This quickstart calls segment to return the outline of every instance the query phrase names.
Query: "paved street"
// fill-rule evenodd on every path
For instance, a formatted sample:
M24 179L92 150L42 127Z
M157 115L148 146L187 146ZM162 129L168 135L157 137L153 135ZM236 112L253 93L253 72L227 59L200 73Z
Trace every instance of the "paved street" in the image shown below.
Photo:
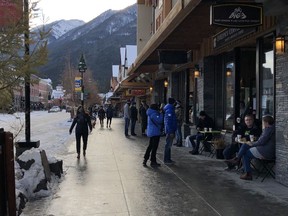
M146 167L142 166L144 152L148 143L148 138L140 136L125 138L124 133L124 119L113 119L112 129L100 128L98 121L94 131L89 137L89 141L86 159L81 155L80 161L76 159L75 140L69 147L69 153L63 156L65 176L60 184L59 189L54 196L29 203L22 215L69 216L89 215L110 216L114 215L121 216L151 216L210 215L244 216L253 215L287 215L288 209L288 188L281 185L269 178L262 183L259 178L249 181L240 180L238 173L224 171L225 165L223 161L209 158L202 155L192 156L187 152L192 149L172 147L172 158L177 163L170 166L163 165L163 150L165 138L161 138L158 154L158 161L162 166L158 168Z

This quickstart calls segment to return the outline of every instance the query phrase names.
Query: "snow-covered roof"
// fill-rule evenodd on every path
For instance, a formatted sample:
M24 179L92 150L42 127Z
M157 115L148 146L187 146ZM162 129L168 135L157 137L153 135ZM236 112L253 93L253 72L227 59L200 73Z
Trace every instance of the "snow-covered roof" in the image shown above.
M126 50L127 66L129 67L134 63L137 56L137 46L135 45L126 45Z
M112 65L112 76L114 77L118 77L119 71L119 65Z

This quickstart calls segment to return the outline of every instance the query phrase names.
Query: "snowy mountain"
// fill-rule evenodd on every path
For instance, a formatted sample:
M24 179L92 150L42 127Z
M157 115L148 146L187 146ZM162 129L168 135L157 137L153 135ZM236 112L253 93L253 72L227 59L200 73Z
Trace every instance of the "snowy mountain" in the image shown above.
M110 88L110 80L112 73L112 64L120 64L120 47L136 44L137 10L136 12L137 5L135 4L125 9L116 11L112 10L108 10L89 22L74 28L61 36L58 35L54 35L54 40L50 40L48 47L49 52L48 63L40 68L40 76L44 78L51 78L54 86L62 82L62 75L68 58L72 67L76 70L81 55L83 52L88 69L92 71L93 76L98 83L98 89L101 91L108 91ZM60 32L65 31L60 28Z
M37 26L36 28L32 29L32 32L37 30L40 29L42 30L44 26L44 30L47 31L51 30L48 39L48 43L51 43L55 41L65 34L73 29L85 24L85 22L81 20L71 19L73 20L62 20L56 21L46 25L42 26Z

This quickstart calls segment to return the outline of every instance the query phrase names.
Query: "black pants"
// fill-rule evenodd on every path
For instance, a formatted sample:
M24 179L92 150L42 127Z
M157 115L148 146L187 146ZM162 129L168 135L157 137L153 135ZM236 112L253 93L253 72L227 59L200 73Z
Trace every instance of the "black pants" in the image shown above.
M147 146L146 152L144 156L144 159L147 161L148 160L150 156L150 151L151 153L151 159L150 157L151 162L156 162L156 155L160 139L160 136L152 136L154 137L150 137L149 144L148 148Z
M112 117L107 117L107 126L111 126L112 121Z
M80 154L81 144L81 138L82 136L83 144L83 150L85 151L87 148L88 136L88 132L83 132L85 133L81 132L83 133L76 133L76 149L78 154Z

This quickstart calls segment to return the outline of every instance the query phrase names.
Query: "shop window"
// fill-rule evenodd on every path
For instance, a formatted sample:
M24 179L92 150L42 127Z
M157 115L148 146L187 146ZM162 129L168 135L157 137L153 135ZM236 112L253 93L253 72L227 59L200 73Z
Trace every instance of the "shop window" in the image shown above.
M263 51L261 54L261 64L262 68L260 68L261 73L260 78L260 101L261 99L260 114L261 116L268 115L274 115L274 60L273 41L273 37L272 35L263 39Z
M226 100L225 111L225 122L224 122L226 130L227 129L232 129L233 127L235 115L234 104L234 93L235 89L234 80L235 68L235 64L232 62L226 64L225 72L226 74ZM229 73L226 72L230 71L229 72Z

